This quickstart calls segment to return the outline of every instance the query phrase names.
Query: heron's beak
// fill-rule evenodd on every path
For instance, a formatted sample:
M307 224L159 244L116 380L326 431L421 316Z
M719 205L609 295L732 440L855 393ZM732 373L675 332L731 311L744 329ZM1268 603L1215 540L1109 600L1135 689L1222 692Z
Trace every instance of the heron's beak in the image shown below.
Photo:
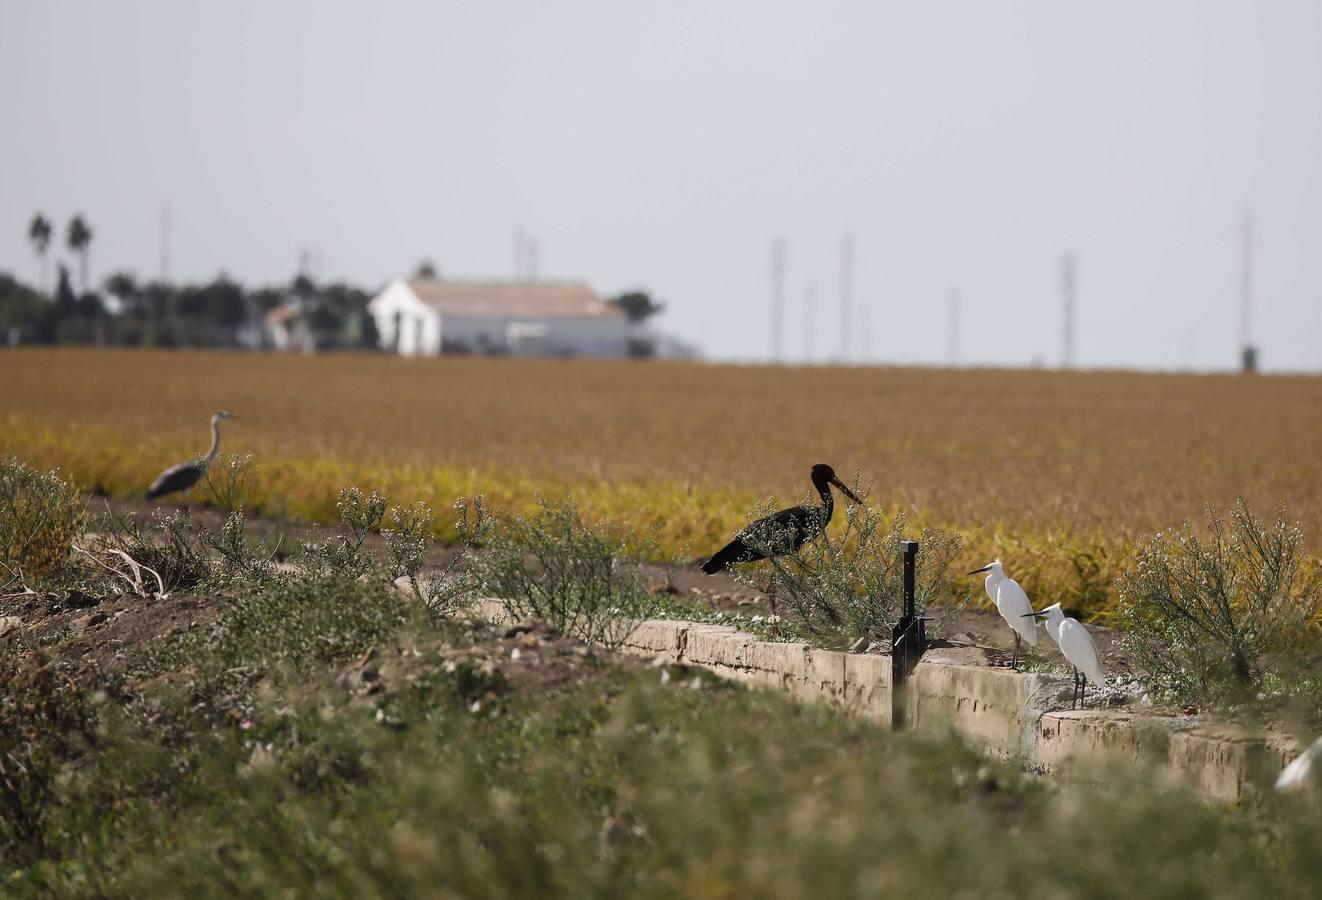
M1021 617L1045 618L1047 614L1044 612L1031 612L1024 615L1023 613Z
M991 568L991 564L990 564L981 568L968 573L967 574L971 576L974 575L989 571Z
M861 506L863 503L838 477L832 477L831 482L836 487L847 497L854 503Z

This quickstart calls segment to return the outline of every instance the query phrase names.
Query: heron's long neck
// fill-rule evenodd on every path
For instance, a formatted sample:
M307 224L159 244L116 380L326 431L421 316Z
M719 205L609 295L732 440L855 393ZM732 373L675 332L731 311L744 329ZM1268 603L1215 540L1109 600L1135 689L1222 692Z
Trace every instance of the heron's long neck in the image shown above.
M211 423L211 429L212 439L211 444L205 459L205 464L209 467L214 461L218 455L220 442L219 421L214 418Z

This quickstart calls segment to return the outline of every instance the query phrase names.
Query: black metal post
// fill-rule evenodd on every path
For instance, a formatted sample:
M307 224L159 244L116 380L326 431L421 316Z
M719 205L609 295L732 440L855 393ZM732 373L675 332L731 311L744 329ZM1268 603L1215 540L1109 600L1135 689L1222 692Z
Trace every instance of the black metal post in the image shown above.
M912 620L915 616L915 584L916 558L919 546L916 541L902 541L901 545L903 556L903 577L904 609L903 615L906 620Z
M892 637L892 726L898 730L906 725L906 689L908 678L926 648L925 619L917 615L915 581L917 556L919 545L917 541L902 541L901 546L903 557L903 603L902 616L893 628Z

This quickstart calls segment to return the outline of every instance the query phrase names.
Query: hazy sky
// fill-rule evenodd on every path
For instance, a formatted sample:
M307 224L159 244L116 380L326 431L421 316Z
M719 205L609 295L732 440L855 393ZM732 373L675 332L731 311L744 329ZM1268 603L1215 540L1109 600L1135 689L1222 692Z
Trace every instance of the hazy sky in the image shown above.
M225 271L246 282L287 280L305 247L319 254L321 275L376 286L428 255L451 277L510 276L516 225L538 237L543 277L587 278L603 294L641 285L670 303L662 324L718 358L759 359L770 355L771 240L788 239L786 345L790 357L839 358L840 238L855 234L853 359L939 363L949 359L948 294L959 289L962 362L1057 364L1061 357L1060 263L1066 249L1078 254L1078 360L1081 364L1211 368L1233 363L1237 347L1240 219L1251 205L1257 229L1255 335L1268 368L1322 369L1322 3L1318 0L894 3L651 2L115 3L0 0L0 267L36 279L25 225L38 208L62 223L81 210L96 230L91 261L97 277L119 268L158 275L160 208L172 208L172 275L197 280ZM804 321L807 282L816 284L811 330Z

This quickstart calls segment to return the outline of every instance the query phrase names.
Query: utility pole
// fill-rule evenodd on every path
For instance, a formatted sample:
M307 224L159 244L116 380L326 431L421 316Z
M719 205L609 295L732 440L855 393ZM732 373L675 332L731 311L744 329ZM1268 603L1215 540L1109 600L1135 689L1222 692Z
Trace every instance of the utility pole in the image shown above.
M952 367L957 367L959 362L960 314L960 299L958 289L953 286L949 288L948 299L948 311L949 323L948 342L949 362Z
M773 238L772 252L772 361L779 365L783 360L784 277L786 248L785 237Z
M857 324L856 329L858 336L858 362L865 364L871 361L870 349L871 310L870 305L871 299L866 290L857 302ZM852 258L853 248L851 239L851 288L852 286Z
M813 278L808 278L805 288L804 315L805 354L805 362L811 364L814 357L814 336L815 314L814 308L815 292L815 284Z
M1075 321L1076 261L1073 253L1065 253L1062 262L1062 289L1064 309L1063 342L1063 368L1072 368L1074 364L1075 336Z
M160 215L160 271L159 276L162 283L168 282L170 275L170 236L171 226L170 207L167 201L162 207Z
M1252 345L1251 328L1251 310L1253 295L1253 272L1254 230L1251 210L1246 210L1242 221L1241 244L1241 305L1240 328L1241 370L1247 374L1257 371L1257 349Z
M853 233L846 233L842 241L841 250L841 340L840 363L848 363L850 354L850 325L853 259Z
M530 269L529 250L529 240L521 224L516 224L514 235L514 281L522 281L528 279Z
M533 281L538 280L539 256L539 243L537 238L529 238L527 243L528 251L528 280Z

